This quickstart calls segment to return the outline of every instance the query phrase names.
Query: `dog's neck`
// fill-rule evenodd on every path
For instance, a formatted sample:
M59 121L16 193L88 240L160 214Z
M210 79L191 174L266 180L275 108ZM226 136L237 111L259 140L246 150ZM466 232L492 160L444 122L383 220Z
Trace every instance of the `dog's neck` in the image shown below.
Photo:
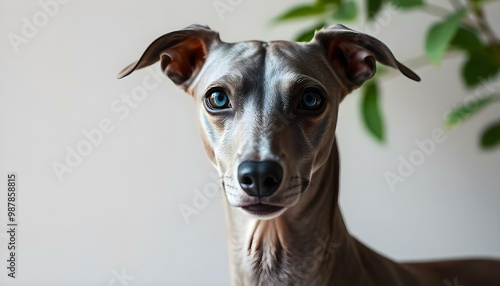
M270 220L255 220L226 204L226 213L229 236L229 253L233 276L233 285L315 285L330 284L338 274L347 275L350 270L353 277L359 275L363 268L357 252L356 243L346 230L344 223L337 204L339 180L339 161L336 143L334 142L329 158L325 164L313 174L312 183L297 205L289 209L280 217ZM335 270L326 272L324 268ZM348 261L348 268L344 267Z

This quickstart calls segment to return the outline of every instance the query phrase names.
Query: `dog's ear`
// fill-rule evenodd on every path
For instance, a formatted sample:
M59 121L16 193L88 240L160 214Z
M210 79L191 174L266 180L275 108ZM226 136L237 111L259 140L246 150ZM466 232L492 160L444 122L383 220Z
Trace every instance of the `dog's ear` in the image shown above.
M192 25L182 30L176 31L163 35L150 44L138 61L131 64L126 67L118 74L117 78L122 78L133 72L134 70L146 67L160 60L162 70L176 85L185 86L191 81L201 69L206 59L209 48L216 41L220 41L219 34L208 27L199 25Z
M333 68L343 83L350 91L359 87L366 81L374 76L376 69L376 61L399 70L403 74L409 78L416 81L420 81L420 77L407 67L397 61L393 54L386 45L377 39L368 35L352 30L340 24L317 31L312 42L317 42L324 47L327 57Z

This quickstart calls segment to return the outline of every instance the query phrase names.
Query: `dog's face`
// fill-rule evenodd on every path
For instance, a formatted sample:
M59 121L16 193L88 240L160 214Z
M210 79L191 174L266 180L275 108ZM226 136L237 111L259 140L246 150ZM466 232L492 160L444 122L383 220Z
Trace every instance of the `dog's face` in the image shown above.
M301 195L308 187L312 172L323 164L328 155L334 135L338 105L342 96L341 87L319 45L303 44L288 42L272 42L268 43L255 41L221 45L211 51L190 90L196 100L199 116L203 141L212 163L219 169L228 202L232 205L261 218L275 217L297 203ZM249 182L245 183L240 166L246 162L271 162L269 168L281 168L281 173L273 177L273 171L269 170L270 176L257 174L248 176ZM280 184L266 194L260 189L256 190L256 194L245 189L245 185L257 184L267 178ZM260 168L251 163L248 172L252 173L252 168Z
M295 205L309 186L313 174L328 158L334 138L339 103L345 95L373 76L375 72L375 60L400 69L408 77L418 80L418 76L396 61L386 46L372 37L338 26L320 31L310 43L298 43L281 41L267 42L254 41L235 43L221 42L217 33L205 27L192 26L182 30L165 35L151 44L139 61L124 69L121 76L160 60L162 68L171 80L193 96L197 106L203 142L209 157L220 173L227 200L231 206L239 208L258 219L268 219L276 217Z

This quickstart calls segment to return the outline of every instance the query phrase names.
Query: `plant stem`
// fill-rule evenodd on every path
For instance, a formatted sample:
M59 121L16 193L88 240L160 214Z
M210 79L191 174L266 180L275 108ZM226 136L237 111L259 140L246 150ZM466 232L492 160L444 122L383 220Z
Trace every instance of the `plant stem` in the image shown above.
M499 43L493 31L486 20L482 7L478 7L478 8L472 10L475 16L476 16L476 20L481 32L483 32L485 36L490 44L497 44Z
M482 9L478 9L480 10L475 10L475 16L476 14L478 24L481 30L485 35L489 43L493 45L494 44L498 44L498 41L493 31L487 22L485 18L484 13Z
M472 12L475 17L477 25L479 32L483 34L488 43L492 48L495 54L497 61L500 61L500 42L494 33L494 32L487 21L482 6L473 4L472 0L467 0L468 2L469 8Z
M442 7L432 4L428 3L427 2L423 8L422 6L422 11L423 11L431 15L441 18L445 18L454 12ZM464 25L468 26L474 29L479 29L478 25L477 25L469 19L465 19L463 20L462 20Z

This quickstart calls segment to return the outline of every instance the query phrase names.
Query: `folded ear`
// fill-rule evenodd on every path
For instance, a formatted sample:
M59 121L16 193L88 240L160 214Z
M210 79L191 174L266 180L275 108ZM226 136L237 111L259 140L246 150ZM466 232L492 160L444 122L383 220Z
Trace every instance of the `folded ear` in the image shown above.
M131 64L126 67L118 74L118 78L122 78L133 72L134 70L146 67L160 60L162 69L167 76L176 84L186 86L196 75L201 69L205 61L211 45L216 41L220 41L218 33L205 26L197 25L192 25L182 30L176 31L163 35L150 44L138 61Z
M318 31L315 34L313 41L319 42L325 49L329 61L342 82L350 91L359 87L366 81L374 76L376 69L376 61L399 70L403 74L409 78L416 81L420 81L419 76L402 64L397 61L392 53L385 44L373 37L350 29L342 25L338 24Z

